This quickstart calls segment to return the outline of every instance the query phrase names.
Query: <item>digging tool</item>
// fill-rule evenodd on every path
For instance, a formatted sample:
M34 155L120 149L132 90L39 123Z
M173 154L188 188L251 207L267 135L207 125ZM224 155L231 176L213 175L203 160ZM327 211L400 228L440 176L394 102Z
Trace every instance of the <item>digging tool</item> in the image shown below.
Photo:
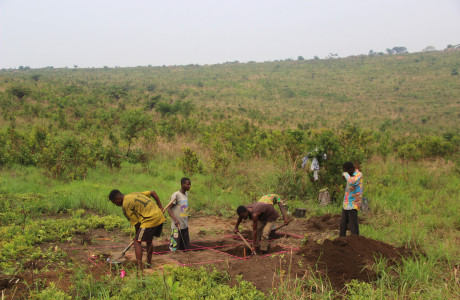
M130 248L134 243L134 239L122 252L119 257L113 258L109 258L108 261L109 263L113 263L114 264L119 263L119 260L123 258L124 258L125 254ZM169 207L173 202L175 200L171 200L166 207L163 208L162 212L164 213Z
M272 230L272 232L275 232L281 228L288 225L292 220L293 222L293 219L290 220L286 223L284 223L281 225Z
M174 199L170 201L167 206L163 208L162 212L164 213L175 200L176 199Z
M185 249L185 250L189 250L187 248L187 244L186 246L184 239L183 238L183 236L180 230L178 230L178 232L180 236Z
M124 258L125 254L130 248L134 243L134 239L122 252L119 257L113 258L111 258L107 261L110 263L116 264L121 262L118 261L123 258Z
M250 250L252 250L252 247L250 245L242 235L239 231L237 233L239 236L245 243ZM256 255L256 252L254 251L253 250L251 254L253 255Z

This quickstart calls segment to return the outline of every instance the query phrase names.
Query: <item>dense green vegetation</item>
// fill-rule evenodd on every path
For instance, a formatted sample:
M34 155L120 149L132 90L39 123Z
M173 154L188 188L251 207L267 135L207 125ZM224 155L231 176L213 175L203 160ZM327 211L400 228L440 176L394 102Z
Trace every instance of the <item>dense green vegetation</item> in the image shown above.
M39 258L52 263L59 260L61 252L40 250L37 245L44 242L72 239L73 235L92 228L127 229L120 210L107 201L107 194L113 187L128 192L155 189L163 201L178 188L178 181L184 174L192 178L191 203L192 213L215 214L232 217L237 206L256 199L264 193L277 192L287 199L291 210L296 207L308 207L309 214L338 213L343 192L341 164L349 159L359 165L365 176L365 194L371 201L371 212L361 230L363 235L412 250L418 255L390 269L377 265L380 280L374 284L351 283L348 297L401 297L448 298L458 294L459 231L460 144L459 75L452 71L460 66L460 51L443 53L423 53L369 57L363 56L340 59L198 66L150 67L103 69L52 69L1 71L0 76L0 197L0 268L5 275L19 273L28 261ZM312 292L321 299L338 294L320 279L311 276L300 280L284 282L273 296L300 298ZM77 274L73 295L108 297L111 289L125 294L130 287L105 280L88 291L83 288L87 280L82 271ZM317 154L327 153L327 159L322 162L318 181L312 182L312 173L301 168L301 157L317 148ZM325 187L336 192L339 202L321 209L316 205L317 191ZM159 297L175 299L159 276L131 283L159 287ZM174 270L169 276L171 289L178 276L186 276L178 288L202 274L198 271ZM224 292L237 298L250 290L257 299L257 292L242 282L240 291L221 286ZM62 292L56 289L31 290L38 297ZM219 286L229 280L215 279Z

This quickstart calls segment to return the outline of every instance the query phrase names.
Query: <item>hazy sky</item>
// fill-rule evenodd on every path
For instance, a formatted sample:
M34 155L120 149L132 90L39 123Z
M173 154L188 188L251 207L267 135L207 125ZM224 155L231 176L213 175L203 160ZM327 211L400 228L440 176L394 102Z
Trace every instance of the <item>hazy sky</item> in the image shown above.
M302 57L309 59L318 56L323 59L330 53L336 53L341 57L352 55L367 54L369 50L380 51L397 46L406 46L409 52L418 52L430 45L443 50L447 44L460 44L460 0L291 0L278 1L270 0L250 1L230 0L226 1L214 0L144 0L0 0L0 68L14 68L22 65L36 68L48 66L61 67L77 65L81 67L211 64L237 60L241 62L271 60Z

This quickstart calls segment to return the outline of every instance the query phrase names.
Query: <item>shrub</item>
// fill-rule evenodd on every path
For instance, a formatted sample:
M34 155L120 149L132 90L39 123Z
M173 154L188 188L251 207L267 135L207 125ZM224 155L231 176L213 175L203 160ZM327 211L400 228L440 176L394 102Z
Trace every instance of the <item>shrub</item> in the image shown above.
M175 114L177 111L179 107L177 106L171 105L165 102L159 102L156 106L155 110L156 109L162 116L164 116L168 114Z
M20 100L29 95L30 95L31 91L28 87L21 86L17 85L18 86L13 86L7 90L8 93L14 96Z
M130 148L134 139L137 138L148 125L149 121L146 115L140 110L129 110L124 112L121 118L121 124L123 128L122 136L128 143L128 147L126 155L129 156Z
M435 157L439 156L440 157L445 156L452 153L454 149L453 145L449 142L440 137L436 136L430 136L432 137L427 137L418 142L418 146L420 149L424 157Z
M189 148L185 147L184 149L183 147L183 152L184 156L178 158L178 166L183 170L184 174L191 175L194 173L203 173L203 166L195 152Z
M398 147L397 150L399 157L400 157L407 160L416 160L421 158L422 156L420 149L418 149L417 145L413 143L407 143Z
M122 156L119 152L117 148L113 146L108 146L104 148L103 155L102 159L105 165L109 167L111 169L120 169L121 164L122 160Z
M141 163L141 165L145 168L146 168L150 160L149 154L145 151L141 149L137 148L130 152L129 156L128 157L128 161L131 163Z
M83 139L78 140L76 137L64 137L64 138L47 142L40 156L40 163L47 171L52 178L69 180L78 179L84 179L89 168L94 168L97 160L97 156L94 150L88 142Z

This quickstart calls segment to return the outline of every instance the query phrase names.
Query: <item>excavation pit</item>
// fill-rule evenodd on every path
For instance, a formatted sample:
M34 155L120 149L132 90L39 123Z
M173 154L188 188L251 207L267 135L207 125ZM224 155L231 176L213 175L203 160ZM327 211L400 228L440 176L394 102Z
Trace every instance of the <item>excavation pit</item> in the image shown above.
M247 247L243 245L237 245L239 246L235 246L224 248L214 250L220 252L221 252L234 257L243 258L247 258L251 256L251 250ZM288 252L292 250L296 250L296 249L285 247L278 245L274 245L269 248L269 251L266 253L260 255L262 256L269 256L275 254Z

